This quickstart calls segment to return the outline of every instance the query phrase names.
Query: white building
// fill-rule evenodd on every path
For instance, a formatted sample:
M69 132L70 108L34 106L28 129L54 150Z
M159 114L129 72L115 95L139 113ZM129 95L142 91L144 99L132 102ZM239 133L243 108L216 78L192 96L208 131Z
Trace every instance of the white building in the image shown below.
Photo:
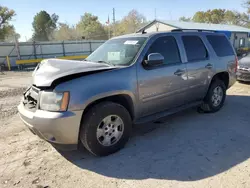
M138 30L138 32L142 32L143 30L148 33L150 32L161 31L170 31L176 29L193 29L208 30L225 33L230 39L231 42L236 49L240 48L249 47L249 39L250 29L234 25L218 24L197 23L193 22L173 21L174 20L167 21L159 20L155 20L153 21L142 28Z

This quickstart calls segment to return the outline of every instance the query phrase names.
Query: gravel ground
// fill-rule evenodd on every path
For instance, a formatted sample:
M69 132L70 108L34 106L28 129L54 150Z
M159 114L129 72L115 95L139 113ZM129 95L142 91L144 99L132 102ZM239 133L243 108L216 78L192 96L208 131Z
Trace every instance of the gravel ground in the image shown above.
M153 187L171 187L184 188L203 187L225 187L230 188L241 187L250 188L250 152L249 148L250 140L250 85L237 83L229 90L224 108L216 114L200 114L191 109L166 118L164 123L158 124L146 124L135 128L132 138L123 150L107 157L99 158L93 157L84 150L71 152L59 152L50 145L31 133L21 122L17 114L16 107L24 90L30 82L31 72L10 72L5 75L0 75L0 149L0 187L32 187L37 188L48 187L52 188L56 187L65 188L72 187L97 188L101 187L116 188L134 187L138 188Z
M16 114L17 114L17 106L20 101L22 93L23 93L29 84L31 79L31 72L8 72L4 74L0 74L0 126L12 116Z

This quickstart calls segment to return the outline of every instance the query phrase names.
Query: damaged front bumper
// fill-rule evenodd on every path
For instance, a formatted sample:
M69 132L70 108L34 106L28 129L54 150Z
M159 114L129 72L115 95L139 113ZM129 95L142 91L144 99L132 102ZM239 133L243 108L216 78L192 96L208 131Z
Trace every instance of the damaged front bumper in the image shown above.
M21 102L18 107L19 114L21 119L25 124L31 131L31 132L54 145L59 149L66 150L70 150L77 149L78 141L78 137L80 128L80 124L82 116L83 111L75 111L53 112L38 109L37 101L39 100L39 91L33 88L33 89L27 91L31 93L24 92L24 98Z
M238 71L236 75L237 75L237 80L242 81L250 82L250 72L248 71Z

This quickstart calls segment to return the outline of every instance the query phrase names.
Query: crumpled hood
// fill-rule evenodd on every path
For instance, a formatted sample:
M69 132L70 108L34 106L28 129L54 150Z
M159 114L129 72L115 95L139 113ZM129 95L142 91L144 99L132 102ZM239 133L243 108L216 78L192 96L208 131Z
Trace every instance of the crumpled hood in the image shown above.
M102 70L109 70L115 68L113 67L103 63L99 63L84 61L67 60L57 59L45 59L37 66L33 73L32 78L32 84L33 84L39 87L50 87L53 82L53 81L66 76L81 73L97 71Z

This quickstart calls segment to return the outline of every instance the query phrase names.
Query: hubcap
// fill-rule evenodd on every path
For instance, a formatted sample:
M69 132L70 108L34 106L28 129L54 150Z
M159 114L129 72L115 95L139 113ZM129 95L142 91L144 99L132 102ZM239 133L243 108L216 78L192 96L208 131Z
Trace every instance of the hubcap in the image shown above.
M213 106L217 107L218 106L221 104L223 97L223 91L221 87L219 86L218 86L213 90L212 101Z
M99 143L104 146L109 146L113 145L119 141L123 133L124 129L124 124L122 120L119 116L115 115L110 115L106 117L98 124L96 135Z

